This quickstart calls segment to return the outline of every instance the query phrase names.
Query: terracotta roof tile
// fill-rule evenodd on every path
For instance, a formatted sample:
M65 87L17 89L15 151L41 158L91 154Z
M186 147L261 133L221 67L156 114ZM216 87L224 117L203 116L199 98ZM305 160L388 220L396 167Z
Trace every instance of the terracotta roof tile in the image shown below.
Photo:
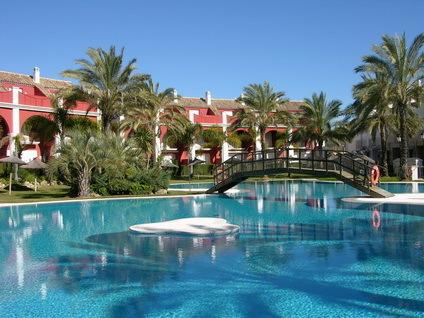
M12 72L0 71L0 83L3 82L19 84L24 85L37 86L40 90L44 91L50 89L59 89L67 87L72 83L64 80L59 80L42 77L40 79L40 83L38 84L34 83L32 76L24 74L14 73Z
M182 106L200 108L205 108L228 109L240 109L244 107L242 104L233 99L212 99L212 105L208 106L205 99L201 98L185 97L181 97L179 102ZM304 103L301 101L291 101L285 104L285 108L290 111L298 111L300 106Z

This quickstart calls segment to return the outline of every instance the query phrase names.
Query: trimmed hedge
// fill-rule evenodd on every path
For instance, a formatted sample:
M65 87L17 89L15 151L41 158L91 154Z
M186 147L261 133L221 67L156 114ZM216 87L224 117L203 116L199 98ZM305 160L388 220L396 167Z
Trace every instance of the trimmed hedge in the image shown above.
M194 175L212 175L215 165L213 164L200 164L195 166L194 165L193 171ZM190 171L190 168L187 166L183 166L182 175L184 175L188 176Z

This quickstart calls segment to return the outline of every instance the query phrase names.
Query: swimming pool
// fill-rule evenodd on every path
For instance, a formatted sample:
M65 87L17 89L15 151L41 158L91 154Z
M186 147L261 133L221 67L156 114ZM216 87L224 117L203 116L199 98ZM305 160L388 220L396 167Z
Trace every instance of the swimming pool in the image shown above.
M213 183L211 182L193 182L191 183L181 183L171 184L169 185L169 189L207 189L213 186Z
M166 316L189 317L291 317L348 317L415 316L424 315L424 220L422 207L410 205L354 205L342 202L338 198L361 194L349 186L339 183L287 182L241 183L236 194L156 199L96 201L20 206L0 209L0 317L155 317ZM191 216L220 216L242 228L238 235L217 238L150 236L139 236L127 233L127 228L132 224L165 220Z
M420 182L421 183L415 182L411 182L407 183L381 183L380 186L381 187L386 190L393 193L423 193L424 191L424 183Z
M390 192L395 193L419 193L417 192L424 193L424 183L422 182L395 183L387 182L382 184L381 182L380 187ZM193 181L192 183L183 183L171 184L168 188L172 190L175 189L177 190L180 189L207 189L213 186L213 182L197 182ZM305 181L297 181L300 182L312 182L307 180ZM270 182L276 182L275 180Z

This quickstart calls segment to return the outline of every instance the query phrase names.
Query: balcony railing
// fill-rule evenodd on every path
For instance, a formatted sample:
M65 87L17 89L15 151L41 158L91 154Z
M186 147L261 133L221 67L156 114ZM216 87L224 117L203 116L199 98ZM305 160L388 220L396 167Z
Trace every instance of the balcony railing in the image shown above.
M12 103L12 91L9 91L5 92L0 92L0 102L8 103Z
M195 115L194 117L195 123L214 124L222 124L222 117L218 115Z
M38 106L47 107L51 107L51 103L49 98L45 97L31 96L24 94L19 94L19 104L25 105Z

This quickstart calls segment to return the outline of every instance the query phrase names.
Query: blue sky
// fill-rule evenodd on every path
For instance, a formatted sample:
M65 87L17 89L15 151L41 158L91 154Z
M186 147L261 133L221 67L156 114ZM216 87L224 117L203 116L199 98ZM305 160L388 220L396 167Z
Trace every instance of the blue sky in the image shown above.
M43 76L59 78L61 70L74 67L73 60L84 57L87 47L125 46L127 58L137 57L139 72L149 73L164 87L175 87L183 96L203 96L206 90L211 90L213 97L226 98L237 97L246 84L268 80L279 90L283 90L290 99L301 99L323 89L331 98L339 98L346 104L351 101L351 86L359 79L352 69L360 63L363 55L369 53L372 45L380 41L381 35L406 32L410 40L423 30L424 0L343 0L243 1L234 0L194 1L135 1L80 0L64 1L52 0L26 1L2 2L0 24L0 69L31 74L33 66L39 66Z

